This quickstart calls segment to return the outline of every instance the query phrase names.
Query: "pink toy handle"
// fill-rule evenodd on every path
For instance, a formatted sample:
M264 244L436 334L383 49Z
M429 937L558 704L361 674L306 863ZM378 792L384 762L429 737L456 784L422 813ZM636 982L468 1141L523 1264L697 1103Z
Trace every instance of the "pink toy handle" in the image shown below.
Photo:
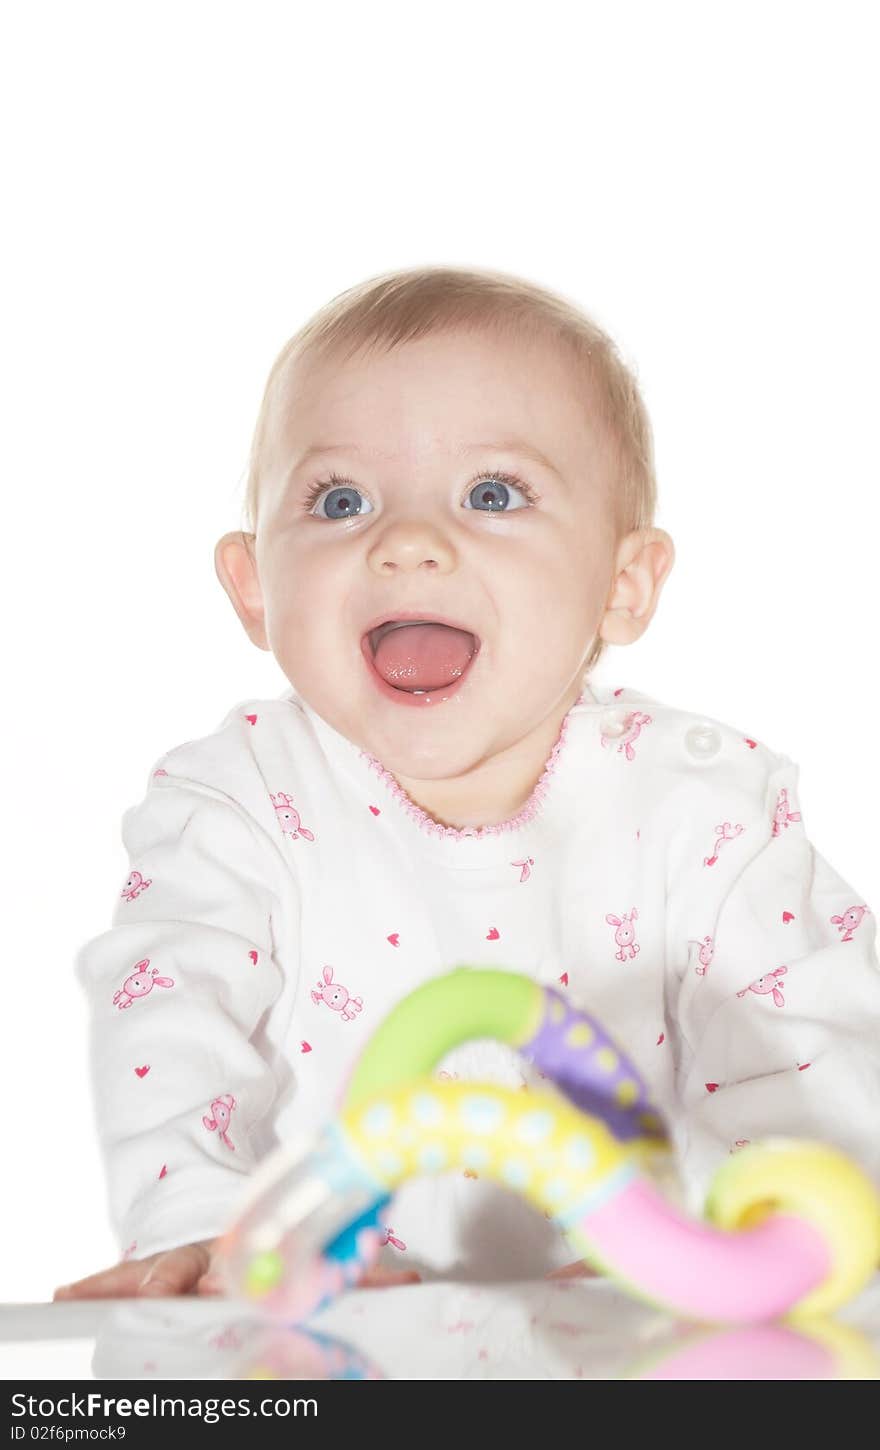
M593 1210L578 1214L578 1222L562 1224L572 1242L578 1244L583 1229L583 1252L595 1259L594 1245L601 1245L601 1261L619 1278L637 1287L640 1295L702 1321L741 1324L776 1318L826 1280L832 1264L829 1249L820 1233L801 1218L776 1213L755 1228L732 1234L684 1216L646 1179L636 1178Z

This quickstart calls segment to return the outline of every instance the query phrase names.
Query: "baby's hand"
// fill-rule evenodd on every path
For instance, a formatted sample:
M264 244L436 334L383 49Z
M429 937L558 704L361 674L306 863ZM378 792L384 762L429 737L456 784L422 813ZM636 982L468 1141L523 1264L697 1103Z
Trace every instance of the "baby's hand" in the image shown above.
M599 1271L583 1261L579 1260L548 1273L545 1277L549 1279L562 1279L600 1277Z
M381 1265L377 1265L367 1271L358 1283L357 1288L375 1288L394 1287L421 1282L421 1277L417 1271L404 1269L387 1269Z
M109 1269L56 1289L53 1300L69 1299L151 1297L193 1294L222 1295L226 1290L216 1257L219 1240L215 1238L163 1251L139 1260L124 1261ZM378 1265L366 1272L358 1287L368 1288L389 1287L420 1282L420 1277L415 1271L386 1269Z
M181 1295L195 1293L221 1294L224 1290L215 1271L214 1256L219 1239L210 1239L166 1250L138 1260L133 1259L121 1262L113 1267L56 1289L53 1300L71 1299L149 1297Z

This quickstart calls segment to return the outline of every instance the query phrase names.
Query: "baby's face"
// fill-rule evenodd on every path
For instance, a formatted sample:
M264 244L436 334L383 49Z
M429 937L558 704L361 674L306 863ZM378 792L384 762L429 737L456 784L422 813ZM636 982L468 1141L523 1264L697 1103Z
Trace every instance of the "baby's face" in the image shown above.
M492 333L457 333L430 337L346 362L298 363L289 379L286 407L276 417L267 472L263 479L255 551L262 610L260 633L299 694L332 726L401 777L423 780L458 777L529 736L553 713L559 718L580 693L583 670L612 584L615 540L609 498L609 448L585 381L565 352L550 341L502 339ZM405 610L462 621L480 640L480 649L453 696L423 708L384 697L360 646L366 628ZM316 484L323 490L311 505L306 498Z

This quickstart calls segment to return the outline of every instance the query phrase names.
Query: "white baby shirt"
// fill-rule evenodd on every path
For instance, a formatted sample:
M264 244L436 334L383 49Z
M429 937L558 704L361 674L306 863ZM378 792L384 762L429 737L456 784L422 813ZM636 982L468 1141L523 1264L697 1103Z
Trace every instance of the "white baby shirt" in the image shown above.
M213 733L173 749L153 764L143 799L124 813L121 828L130 866L107 930L81 947L75 964L90 1001L94 1098L114 1225L126 1257L220 1234L229 1225L254 1165L293 1132L317 1130L334 1114L355 1061L386 1014L417 985L456 966L495 967L527 974L597 1017L638 1069L674 1133L683 1200L696 1212L718 1164L745 1142L780 1134L817 1138L844 1148L880 1182L880 987L874 914L809 842L798 802L798 766L740 730L625 689L587 685L568 715L536 789L517 817L496 827L462 831L438 825L414 804L383 766L329 726L294 692L236 705ZM436 1276L483 1279L537 1276L576 1257L554 1226L503 1187L462 1172L407 1182L389 1207L385 1259ZM480 1042L457 1047L439 1071L527 1090L536 1074L502 1043Z

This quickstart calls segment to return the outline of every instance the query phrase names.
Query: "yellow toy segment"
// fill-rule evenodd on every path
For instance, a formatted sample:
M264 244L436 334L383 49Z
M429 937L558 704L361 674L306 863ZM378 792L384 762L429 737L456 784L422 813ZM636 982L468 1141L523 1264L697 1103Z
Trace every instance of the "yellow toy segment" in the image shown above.
M862 1290L880 1259L880 1210L877 1195L865 1174L840 1151L824 1144L782 1139L768 1139L737 1152L716 1172L705 1208L707 1218L721 1229L734 1230L750 1227L772 1213L791 1214L816 1228L826 1241L831 1257L831 1270L825 1282L799 1302L789 1316L792 1320L828 1314Z
M340 1123L350 1146L366 1169L391 1192L407 1179L458 1169L470 1170L512 1188L542 1210L558 1216L583 1203L626 1170L634 1172L658 1147L654 1143L619 1144L599 1120L590 1119L557 1094L535 1092L525 1095L491 1084L442 1082L427 1078L384 1091L343 1115Z

